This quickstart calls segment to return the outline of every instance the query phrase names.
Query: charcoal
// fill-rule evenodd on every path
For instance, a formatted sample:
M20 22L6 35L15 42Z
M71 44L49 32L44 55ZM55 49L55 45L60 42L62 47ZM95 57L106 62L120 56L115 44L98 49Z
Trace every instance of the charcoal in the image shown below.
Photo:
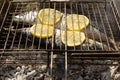
M115 80L120 80L120 73L116 73L114 77Z
M119 37L119 32L118 15L117 10L112 2L112 0L106 0L110 2L108 2L104 4L104 2L100 2L97 0L92 0L96 2L90 2L90 4L88 0L82 0L83 2L74 3L70 2L71 3L66 3L61 2L60 5L58 2L52 3L35 3L29 2L30 4L26 3L28 2L23 2L23 4L16 2L14 4L14 1L21 1L19 0L13 0L13 2L10 2L9 8L4 9L8 9L5 14L6 14L5 18L3 21L4 14L1 18L0 23L2 20L1 30L0 37L1 35L0 43L2 47L1 48L1 53L5 51L5 53L7 53L7 49L10 53L6 54L1 54L0 60L0 80L50 80L51 76L54 80L65 80L65 72L66 70L65 63L67 63L67 79L70 80L120 80L120 68L119 61L115 60L106 60L107 52L107 51L111 51L118 50L117 47L120 48ZM65 49L65 44L61 43L60 36L61 31L59 30L66 30L65 20L63 19L68 16L67 15L71 14L75 14L73 13L87 16L90 20L90 25L82 32L85 32L86 36L86 40L82 45L73 47L67 47L68 52L66 52L68 56L67 57L67 62L64 54L63 56L64 53L59 52L55 53L51 47L51 44L54 44L54 48L56 50ZM29 27L31 27L36 21L35 19L38 12L37 8L38 9L45 8L47 7L54 8L61 11L64 14L61 22L58 24L54 26L57 30L57 34L54 35L54 43L52 41L53 37L51 38L45 39L38 39L35 37L31 36L28 31ZM86 53L77 53L80 54L85 54L85 59L81 56L73 59L71 53L69 53L69 50L73 50L73 51L77 50L81 51L81 49L89 52L90 51L94 50L101 51L106 51L106 53L103 52L102 55L105 54L105 56L101 57L104 58L105 60L102 60L100 56L96 58L101 60L94 60L94 54L100 54L100 53L91 53L91 56L87 56L86 58ZM51 55L52 54L48 55L49 52L42 50L44 51L40 51L38 50L45 49L49 51L48 49L56 55L51 56ZM42 47L38 45L39 41L40 40L41 40ZM51 69L50 64L51 65L52 65L52 76L50 73ZM33 15L32 16L31 20L29 20L29 15ZM26 50L27 53L22 52L22 50ZM52 58L53 62L52 64L51 64L51 59L49 58ZM33 54L32 52L28 50L33 50L34 52ZM13 6L17 7L13 9L12 6ZM87 58L90 59L91 60L85 60ZM20 16L23 16L21 20ZM111 58L113 56L107 56ZM29 1L27 0L22 0L25 1ZM13 21L10 20L13 19ZM11 27L12 25L13 29ZM14 17L17 16L16 18ZM21 28L23 29L18 29ZM118 40L118 45L117 43ZM13 54L16 53L18 54ZM93 58L90 57L92 56ZM112 58L115 59L117 58Z
M77 64L73 66L67 65L69 66L68 69L68 80L110 80L114 79L115 80L119 80L120 76L120 74L119 69L118 71L119 66L111 66L107 65L109 66L94 65L78 65ZM0 68L0 73L1 71L0 78L2 80L21 80L19 79L24 80L44 80L42 79L46 80L50 78L49 75L50 77L50 75L46 73L46 65L35 65L39 67L35 69L32 65L22 65L17 67L15 67L17 68L8 66L5 68L4 66ZM56 58L57 63L53 66L57 66L56 67L55 69L58 75L57 75L55 79L59 80L64 79L64 61L63 63L64 59L63 61L58 59L58 60ZM111 63L111 62L115 64L118 64L118 62L110 61L106 60L106 61L95 60L97 61L94 61L96 63ZM86 64L89 62L90 62L94 62L93 61L89 60L87 60L83 62L86 62ZM60 65L58 62L59 61L60 61ZM55 75L56 75L56 74L52 74Z

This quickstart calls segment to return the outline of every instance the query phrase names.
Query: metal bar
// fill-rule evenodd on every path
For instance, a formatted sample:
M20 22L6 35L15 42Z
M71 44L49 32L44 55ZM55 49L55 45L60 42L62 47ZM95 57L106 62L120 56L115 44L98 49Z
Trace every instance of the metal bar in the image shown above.
M1 0L3 1L0 1L0 32L2 29L2 25L3 27L2 23L4 19L6 11L8 8L9 3L5 0Z
M80 3L82 14L85 15L84 8L84 7L83 3ZM87 30L85 29L87 29L86 26L84 31L85 31L86 38L88 35L87 34ZM89 42L87 38L86 39L87 45L89 45L88 42ZM89 47L90 46L87 46L87 50L90 50ZM84 21L84 23L85 23L85 22Z
M9 29L5 42L4 49L4 51L7 45L8 40L10 32L10 31ZM9 10L11 3L12 2L10 2L7 10L2 24L3 27L3 24L7 16L7 14ZM13 24L11 23L9 27Z
M94 57L90 58L92 57L87 57L79 56L79 58L74 57L76 58L70 58L73 60L78 59L76 60L114 60L118 61L120 58L118 57L115 58L111 57L99 57L101 58L97 57ZM72 65L72 60L71 63ZM79 62L80 62L81 61L79 61ZM75 61L75 63L76 63L76 62Z
M40 38L39 41L38 49L40 49L42 44L40 43L42 42ZM39 3L41 4L40 7L41 8L45 8L45 5L47 4L43 3L44 4ZM42 20L44 20L44 16L42 16ZM42 29L40 31L42 36ZM45 44L46 46L46 50L47 48L47 43ZM45 12L43 9L43 14ZM49 6L50 8L50 4L49 2ZM41 7L42 4L44 6ZM42 27L43 29L43 24ZM39 20L40 22L40 19ZM49 21L48 22L49 24Z
M95 21L97 29L100 31L98 24L99 25L98 23L96 14L95 9L93 6L96 6L92 4L92 9ZM101 34L99 32L99 39L102 44ZM102 49L103 51L103 47L102 45ZM94 2L94 4L95 4L95 3ZM95 34L94 33L94 35L95 35ZM96 48L95 49L96 51Z
M66 3L64 3L64 7L65 19L67 14L66 11ZM67 32L67 25L65 23L65 32ZM66 37L66 43L67 45L67 34L65 35ZM67 50L67 46L66 44L65 46L65 50ZM65 22L66 22L66 21L65 20Z
M67 69L68 65L67 66L68 62L67 57L68 59L67 54L67 52L65 52L65 80L68 80L67 77L68 76L67 71L68 73L68 67Z
M11 2L10 2L7 8L3 21L1 25L0 30L0 32L2 28L6 18L9 10L10 8ZM2 9L1 8L1 10L2 10Z
M22 31L20 34L20 38L18 44L18 48L19 50L20 46L22 38ZM25 48L27 48L27 44L28 44L27 40L28 38L28 34L26 37L25 44ZM24 28L25 22L23 20L22 28ZM24 7L23 5L21 9ZM20 5L20 7L21 7L21 6ZM20 13L21 13L21 12L20 11Z
M6 0L2 3L4 4L1 4L2 6L0 10L0 14L1 14L5 5L6 1Z
M76 6L75 7L77 12L75 13L79 14L78 11L78 3L75 3ZM82 50L82 46L80 46L80 50ZM78 17L78 22L79 22L79 18ZM77 24L80 25L79 23ZM79 34L80 36L80 33ZM80 42L81 42L81 41L80 40Z
M57 52L62 52L75 53L81 53L79 54L84 53L92 54L90 53L95 54L93 53L97 54L100 53L106 55L108 53L119 53L119 51L111 51L107 50L103 51L99 50L101 51L98 50L94 51L96 50L91 50L87 51L86 49L86 51L82 50L74 50L76 51L72 50L65 50L53 49L55 50L47 49L48 50L44 49L38 49L40 50L36 49L13 49L15 50L9 49L0 49L1 53L3 51L7 52L5 51L21 51L19 52L25 51L29 52L30 51L34 51L32 52L37 51L35 52L44 51L42 50L46 51L50 52L48 51L52 52L50 51Z
M25 48L27 48L28 40L28 34L26 37L25 44ZM23 24L24 26L24 21ZM22 25L22 27L23 27L23 26ZM19 42L20 42L20 41L19 40Z
M49 24L49 22L50 21L49 18L50 18L50 9L49 9L49 15L48 15L48 24ZM48 41L48 37L47 37L47 39L46 39L46 49L47 49L48 45L47 45L48 44L47 41ZM50 8L50 3L48 3L49 7ZM54 45L52 45L52 49ZM48 30L49 30L49 27L48 27ZM54 35L54 33L52 33ZM47 35L48 36L48 34ZM54 24L55 25L55 24ZM49 25L48 25L49 26ZM48 32L48 31L47 31ZM53 31L54 32L54 31ZM54 42L53 43L54 43Z
M116 12L113 7L113 5L114 4L110 3L110 8L111 6L112 12L113 14L118 27L119 31L120 31L120 21L119 23L120 19L119 21L118 19L117 21L117 13L118 14L118 18L119 19L120 17L118 13L118 12L116 13L114 12Z
M80 64L77 64L81 66L87 65L86 66L101 66L102 67L102 66L106 66L107 67L107 66L119 66L119 64L106 64L106 65L105 64L92 64L92 63L91 64L83 64L83 65ZM68 74L68 76L72 74L73 75L77 74L77 73L79 74L80 73L80 70L82 72L81 69L77 68L76 69L72 69L73 71L75 71L72 73L71 74ZM10 63L7 64L7 66L11 66L12 65L12 67L16 67L16 64ZM36 65L34 63L30 63L31 65ZM2 65L6 65L4 63ZM21 65L21 64L17 64L17 65ZM38 64L38 65L41 65L41 64ZM74 73L74 72L77 72L77 73ZM26 65L27 63L25 63ZM74 66L75 64L73 64ZM43 65L45 65L43 64ZM37 69L37 68L36 68ZM79 73L78 73L79 72Z
M76 0L74 1L68 1L69 2L67 3L71 2L74 3L78 2L87 3L105 3L105 1L103 0L97 1L99 0L77 0L79 1ZM34 1L36 0L31 1L27 0L28 1L12 1L10 2L18 3L22 2L27 3L31 2L31 3L35 2L44 3L50 3L48 2L53 3L55 2L56 3L62 2L63 3L67 2L67 1L42 1L43 2L39 1ZM106 2L108 2L107 0Z
M110 4L111 5L113 6L114 10L114 11L116 14L117 17L118 15L118 20L120 17L120 13L119 15L120 11L119 6L120 1L118 0L112 0ZM120 20L117 21L119 22Z
M53 69L53 52L51 52L50 65L50 80L53 80L53 71L52 73Z
M16 30L15 32L12 40L11 47L12 49L13 47L16 35ZM18 5L17 3L17 5L15 11L13 14L14 17L17 11ZM17 30L19 22L17 22L17 26L15 26ZM13 23L13 19L12 18L11 26L9 27L11 27Z
M73 14L73 6L72 1L70 4L71 14ZM72 28L74 31L74 26L73 15L72 18L72 24L73 28ZM75 36L74 32L72 31L73 32L73 36L72 36L74 39L73 40L75 41ZM75 42L74 43L74 51L75 49ZM66 32L66 34L67 34L67 33Z
M113 32L111 28L110 23L108 19L108 17L105 10L103 10L105 15L106 20L108 24L109 29L111 36L111 37L114 42L113 44L116 50L118 50L117 46L116 45L115 40L113 34Z
M100 55L100 57L95 55L95 56L91 58L91 57L88 56L90 55L72 55L70 59L72 60L68 61L68 64L72 64L71 63L73 64L76 60L77 61L80 63L81 63L81 60L85 60L83 61L88 60L101 60L99 61L107 60L111 60L120 61L120 56L114 56L114 54L112 58L111 56L113 55L110 55L110 57L105 57L107 56L101 57ZM44 62L48 63L47 57L43 57L41 60L41 57L36 57L34 56L40 53L38 53L36 54L35 52L33 57L32 55L30 59L29 55L21 56L25 54L21 54L19 53L16 55L20 55L18 56L14 56L16 57L16 61L15 59L16 63L18 61L24 61L24 62L28 61L29 63L30 60L37 61L39 63L44 63ZM5 57L8 57L4 55L3 54L1 58L5 58L6 59ZM62 60L65 58L58 58ZM4 59L1 60L0 58L1 63L3 60ZM43 61L43 62L40 61L44 60ZM10 54L12 53L7 53ZM34 53L29 53L32 54ZM44 54L46 53L41 53ZM25 57L27 58L22 58ZM26 54L28 54L27 52ZM53 63L55 63L54 61ZM35 59L32 59L33 58ZM49 60L49 62L50 62L50 61ZM62 65L62 64L61 63L61 65ZM73 63L72 63L72 62L73 62Z
M35 63L39 64L38 63L44 64L45 61L47 63L47 59L45 60L45 58L43 63L42 60L37 59L39 60L35 59L17 59L14 61L22 63L29 63L27 62L32 63L37 64ZM32 62L28 62L31 60L35 60ZM7 61L8 63L13 61ZM0 61L4 61L5 60L0 60ZM8 56L4 56L2 57L6 57Z
M107 45L108 45L110 51L110 48L109 41L107 35L107 34L103 20L101 11L100 10L99 5L97 3L97 8L100 16L100 20L101 20L103 30L105 34L106 40ZM102 37L102 36L101 35L101 37ZM103 45L103 47L104 47L104 46Z
M60 1L60 7L59 5L60 8L61 13L62 11L62 3ZM62 31L62 26L60 26L60 38L61 36L61 31L62 33L61 29ZM62 48L62 43L60 43L60 51ZM64 11L63 10L63 12L64 12ZM64 14L63 13L63 15L64 15ZM64 16L63 17L64 19ZM63 23L62 24L63 26Z
M52 51L51 52L51 57L50 70L50 80L53 80L53 53L54 55L53 51ZM54 38L55 40L55 34L54 36L55 31L55 27L52 34L53 35L52 38L52 50L54 49L54 42L55 44L54 40L55 42ZM55 10L54 21L54 27L55 25L56 16L56 12ZM54 3L54 9L56 9L56 3Z
M33 36L32 39L32 47L31 45L32 49L31 47L32 50L34 48L35 40L35 36ZM35 34L36 32L36 28L34 32ZM31 27L30 24L29 27ZM36 25L35 24L35 26L36 26Z
M74 53L70 56L76 56L89 57L93 57L91 58L97 57L99 59L103 57L105 58L109 57L108 58L112 57L114 59L116 57L120 57L120 54L118 53L114 54L116 53L111 54L109 53L105 55L104 56L104 52L103 54L99 53L100 54L95 54L95 53L91 55L91 54L84 53L86 54L84 54Z
M79 10L78 10L78 5L79 3L75 3L73 4L73 10L75 10L77 15L78 14L77 20L78 19L78 22L79 22L79 13L78 12ZM80 50L82 50L82 43L80 47ZM80 36L80 31L79 31L79 36L80 38L82 37ZM78 25L80 29L80 24L78 23ZM76 48L74 43L74 48ZM73 38L75 38L75 34ZM80 39L80 42L81 42L81 39ZM82 10L83 11L83 10ZM74 14L74 13L73 14ZM74 22L74 21L73 21ZM74 50L75 50L75 49Z
M90 25L92 25L92 21L91 18L90 13L89 9L90 11L88 4L86 4L87 9L88 13L89 19L91 23ZM94 33L92 31L92 35L94 43L96 44L96 39L95 41ZM94 45L94 47L96 51L96 47ZM89 42L89 41L88 40L88 42Z
M77 65L87 65L85 66L91 65L95 65L93 66L99 65L104 66L102 65L107 66L113 65L116 66L120 65L119 63L112 63L114 62L118 62L119 60L109 60L111 61L110 63L108 58L108 60L106 59L107 60L93 60L95 59L91 60L91 58L89 63L88 61L83 59L82 62L79 62L79 60L77 61L73 61L67 64L71 64L72 66ZM38 66L39 64L46 65L46 61L44 62L38 62L41 60L36 60L33 62L28 62L31 60L15 60L16 62L16 64L13 64L12 61L7 61L7 65L9 65L9 64L13 65L13 66L17 64L17 65L22 64L28 64L28 63L33 65L34 64L35 65L37 61ZM0 60L2 62L3 62L4 65L4 60ZM101 63L101 61L103 62L106 61L105 63ZM5 55L4 59L6 57ZM89 60L89 59L88 58L88 60ZM97 61L98 61L98 62L97 63ZM18 64L18 62L19 62L19 63ZM83 62L84 62L84 63L83 64Z
M88 66L92 65L95 66L113 66L111 65L115 66L119 66L119 64L114 64L113 62L113 64L101 63L81 63L73 62L73 64L71 63L73 65L77 65L75 64L79 65L83 64L81 65L85 66L83 65ZM85 62L84 59L83 61Z
M34 47L35 37L33 35L32 40L32 49ZM36 30L36 29L35 28L35 30Z
M2 28L4 23L7 16L7 14L9 10L11 3L10 1L6 10L6 12L1 25L0 28L0 32ZM3 9L2 9L5 4L4 4L1 9L0 15L1 13ZM6 2L6 1L7 0L3 1Z
M55 31L55 27L52 34L53 35L52 38L52 49L54 49L54 45L55 41L54 43L55 39L55 33L54 35ZM54 27L55 25L56 16L56 12L55 10L54 21ZM56 3L54 3L54 8L56 11Z
M38 48L39 49L40 49L41 39L39 39ZM41 5L43 4L39 3L40 9L42 8ZM44 3L43 6L44 7L45 7ZM38 17L38 14L37 15ZM43 20L43 17L42 18ZM39 20L39 19L38 18L38 20ZM37 23L36 22L36 24L37 24Z
M65 80L67 80L67 72L68 70L67 70L67 62L69 62L67 61L67 52L65 52ZM67 13L66 13L66 8L67 8L66 3L64 3L64 13L65 13L65 15L67 15ZM67 32L67 27L65 23L65 26L66 28L65 28L65 31ZM67 44L67 33L66 33L66 44ZM65 45L65 50L67 50L67 45ZM66 17L66 16L65 17Z

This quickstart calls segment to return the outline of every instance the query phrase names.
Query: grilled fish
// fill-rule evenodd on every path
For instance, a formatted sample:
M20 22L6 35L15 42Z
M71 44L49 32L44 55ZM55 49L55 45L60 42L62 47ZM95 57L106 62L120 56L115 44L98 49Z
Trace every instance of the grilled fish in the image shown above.
M96 41L92 40L93 39L88 39L88 43L91 47L92 46L97 49L108 50L114 50L114 49L107 45L107 44Z
M60 29L56 29L56 35L55 33L54 37L45 39L37 38L31 35L30 30L29 32L30 28L24 28L18 29L8 28L4 28L4 30L9 30L13 33L16 32L17 34L21 34L22 33L24 38L29 37L27 39L32 42L34 41L35 45L41 44L42 48L43 47L51 48L53 43L54 43L54 47L56 48L60 48L60 47L64 48L64 46L61 41L61 30ZM83 50L89 49L88 48L88 46L90 50L95 50L95 48L99 49L100 50L115 50L104 43L100 43L102 42L91 40L93 39L86 38L86 40L81 46ZM80 46L77 47L80 48ZM55 42L52 42L53 41Z
M87 29L86 27L86 31L85 29L84 31L89 39L94 39L99 42L103 41L102 42L110 43L110 46L114 47L114 49L118 50L117 46L116 45L114 40L107 36L103 33L101 32L96 28L90 25Z
M93 39L96 41L97 41L98 44L95 45L99 46L101 49L102 47L101 48L102 44L104 45L103 42L110 44L108 45L114 48L115 50L119 50L118 49L116 45L114 40L107 36L102 32L98 30L98 29L93 26L92 25L91 23L85 30L82 31L86 34L86 35L87 38L92 39L89 41L92 42L91 45L92 43L93 45L93 41L90 41ZM65 23L66 16L64 13L61 23L61 25L59 26L61 30L64 30L62 31L66 30L66 23L65 25L66 21ZM107 45L104 46L106 49L107 47ZM67 15L69 15L68 13ZM101 44L101 42L102 42L102 43Z
M24 22L32 24L36 23L40 23L36 20L36 17L38 13L37 9L36 11L24 12L26 13L19 14L15 16L13 16L13 20L16 21ZM93 39L93 35L94 37L94 39L98 41L101 41L99 40L103 41L107 41L107 38L106 38L105 34L101 32L96 28L90 25L90 26L86 28L87 29L83 31L88 35L87 37L91 39ZM59 29L64 30L66 29L66 25L65 22L66 24L65 20L66 16L70 14L64 14L62 18L61 22L56 25L55 24L55 28ZM108 41L112 43L113 45L114 41L112 39L108 38ZM67 13L70 13L70 11L71 10L67 9Z
M33 24L34 23L37 16L38 12L36 9L35 11L31 11L19 14L12 17L14 21L19 22L23 22Z
M25 22L25 23L34 24L36 22L36 23L39 23L38 20L36 19L37 17L38 12L40 11L38 9L36 9L37 7L36 6L37 6L37 3L33 3L33 6L35 8L35 10L32 11L27 11L28 12L21 13L17 15L13 15L12 19L13 19L13 21L16 21L16 22ZM69 15L71 13L71 10L70 9L66 9L66 15ZM26 7L29 8L32 4L28 5ZM62 12L64 13L65 12L63 7L63 8ZM57 26L60 24L57 24ZM34 6L35 5L35 6ZM73 11L74 12L74 11ZM65 14L64 15L65 15ZM64 18L64 17L63 17Z
M87 36L85 37L89 37L87 38L91 39L90 41L92 45L93 43L92 39L94 39L96 41L97 41L98 44L93 44L99 46L101 48L102 48L101 45L105 45L104 44L99 42L103 41L102 42L110 43L110 45L114 47L114 49L118 50L114 40L110 38L105 36L105 34L101 32L96 28L90 25L89 27L88 27L84 30L82 31L85 32ZM66 30L66 26L65 22L66 23L65 21L66 15L70 15L68 14L65 15L65 13L62 18L61 22L54 26L56 28L56 32L57 32L54 37L54 38L50 39L52 38L43 40L42 41L46 42L44 43L52 44L52 39L54 39L55 45L57 46L61 46L62 44L60 38L61 30L64 31ZM34 22L36 23L40 23L38 22L37 22L34 21L37 15L38 13L38 11L29 11L31 12L26 12L22 14L14 16L13 19L15 21L19 21L26 22L31 24L31 23L33 24ZM25 37L27 35L30 39L34 37L30 34L29 29L30 28L20 28L22 29L17 29L16 31L17 33L22 32L24 35L25 33ZM40 40L35 38L36 42ZM10 31L14 31L16 30L12 30Z
M47 45L48 48L51 47L51 46L53 42L51 41L54 41L54 47L59 47L61 45L60 36L60 30L58 29L56 29L56 33L53 37L47 38L37 38L33 36L30 32L30 28L29 27L27 28L13 29L13 27L9 27L11 28L5 28L3 29L9 31L10 30L13 34L14 35L16 31L17 36L18 34L19 36L22 32L23 38L24 38L28 40L29 41L34 42L35 45L38 45L40 43L41 46L46 47Z

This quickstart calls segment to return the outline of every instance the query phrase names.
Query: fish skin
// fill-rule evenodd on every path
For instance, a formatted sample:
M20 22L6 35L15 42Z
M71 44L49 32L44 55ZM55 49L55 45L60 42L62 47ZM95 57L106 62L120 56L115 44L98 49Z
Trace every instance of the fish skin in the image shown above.
M102 41L107 42L108 39L108 43L109 41L111 46L113 46L117 51L118 49L116 45L114 40L108 37L106 38L105 34L101 32L96 28L94 27L90 24L85 30L82 31L86 33L88 38L93 39L93 37L94 35L94 39L97 41L101 42ZM38 21L36 22L35 20L38 13L37 9L36 11L31 11L27 12L14 16L13 15L13 20L16 21L24 22L32 24L36 23L40 23ZM66 29L65 19L67 15L68 16L71 12L71 10L69 9L65 9L67 10L66 13L68 14L65 14L64 12L64 7L62 12L64 13L62 18L63 19L59 22L61 23L56 24L54 27L57 29L59 29L65 31ZM54 38L58 39L56 41L60 41L58 40L60 38L57 37ZM58 47L59 42L56 44ZM59 34L59 30L57 31Z
M109 44L110 42L110 46L112 46L115 50L119 50L118 49L116 45L114 40L107 36L103 33L101 32L96 28L91 25L89 27L88 25L88 29L87 27L83 32L85 32L86 33L88 38L90 39L94 39L94 40L99 42L103 41L101 42L106 42L107 44L107 40ZM94 38L93 37L94 35Z
M106 37L104 33L99 31L98 29L93 26L92 25L91 23L88 27L81 31L85 33L87 38L93 39L93 36L96 41L100 41L101 38L101 41L105 41L106 42L107 41ZM62 25L58 26L62 28L58 28L64 31L67 30L66 25L65 19L69 14L67 14L67 16L64 14L61 22ZM107 36L109 42L110 41L112 44L113 42L113 40L111 39Z
M93 39L93 36L95 40L100 41L101 38L102 41L106 41L106 37L104 33L101 32L96 28L91 25L90 25L84 30L82 31L85 33L86 33L88 38Z
M86 40L83 44L77 47L80 48L78 47L82 46L83 51L84 50L87 50L88 48L88 46L91 50L95 50L94 47L95 47L101 50L110 50L108 49L113 50L114 50L114 49L110 47L105 44L98 41L95 41L91 39L87 38L86 39ZM41 39L41 46L44 45L46 45L42 47L46 47L47 44L48 48L51 48L52 43L52 39L54 39L54 44L55 42L54 47L57 48L63 47L64 49L64 47L61 41L61 35L62 31L60 29L56 29L56 35L55 33L54 38L50 37L52 38L45 39ZM17 34L21 34L22 33L24 38L28 37L28 40L32 42L34 37L35 46L36 45L38 45L40 38L37 38L32 35L31 36L30 29L31 28L26 28L16 29L10 28L10 32L11 30L14 34L15 30ZM6 28L5 30L7 30Z
M96 40L94 42L95 42L99 43L96 45L97 47L98 45L101 49L101 45L105 45L106 49L107 48L105 44L104 44L100 42L102 41L107 42L107 40L105 34L101 32L96 28L94 27L90 24L85 30L82 31L88 35L86 36L87 38L92 39L93 39L93 35L94 36L94 40ZM58 24L54 26L56 29L56 34L53 36L55 36L54 40L55 38L55 45L53 46L58 47L62 46L61 40L60 37L61 31L66 31L66 26L65 22L66 24L65 19L67 15L70 15L68 14L64 15L66 14L64 12L62 19ZM31 11L27 13L28 12L26 12L21 15L17 15L13 17L16 17L12 19L15 21L23 21L31 24L32 23L36 22L34 21L38 13L38 11L32 11L34 12ZM19 32L21 32L26 35L27 35L30 39L32 35L29 33L29 29L27 29L23 28L21 31L19 30L16 31ZM108 43L109 41L112 46L113 44L114 49L118 50L118 48L117 48L114 40L108 37L107 36L108 40ZM47 41L45 42L51 45L52 43L52 38L48 39L46 40L48 41L44 40L45 41ZM93 40L92 42L90 39L90 45L93 45L93 42ZM32 18L31 20L30 18L31 14L32 15L31 19ZM35 23L40 23L38 21ZM38 40L40 39L36 39L34 40ZM87 45L83 43L83 44L87 46ZM68 12L70 13L69 10ZM25 17L25 21L24 19ZM94 45L95 47L95 45L94 43ZM101 41L100 40L101 38Z
M37 9L36 11L31 11L23 13L17 15L12 17L13 19L13 21L19 22L23 22L33 24L34 23L38 13Z
M87 49L88 46L92 49L91 50L93 49L94 51L93 47L96 47L100 49L103 49L103 45L104 47L104 49L108 50L109 50L109 48L112 50L116 49L117 51L117 49L114 44L114 41L108 37L108 42L109 42L114 45L113 49L112 47L110 47L104 43L101 43L100 40L101 37L101 41L107 42L105 41L107 41L106 38L105 34L101 32L96 28L91 25L89 25L84 31L83 29L84 34L85 32L87 36L86 35L86 39L88 39L89 45L86 43L88 42L84 42L82 46L84 49ZM56 36L55 41L57 46L62 46L60 39L61 36L59 35L63 32L61 31L66 31L67 30L66 27L65 22L66 24L65 19L66 15L64 14L60 25L58 26L56 27L58 27L57 32L55 38ZM93 37L94 35L94 39L93 41ZM69 15L68 13L67 15Z
M83 50L87 50L89 46L89 49L90 47L90 50L95 50L95 47L101 50L105 49L106 50L110 50L108 49L113 50L114 50L113 48L108 46L104 43L101 43L99 40L99 39L100 37L103 42L104 41L107 41L106 38L105 34L99 31L99 30L92 26L87 26L89 27L85 29L87 30L82 31L85 32L87 34L86 38L88 38L88 39L89 45L88 44L87 42L85 42L81 45L78 47L82 46ZM58 25L54 26L56 30L56 33L53 38L43 39L41 39L41 43L44 45L46 44L47 46L51 48L51 46L53 43L52 44L52 39L54 39L54 47L57 48L62 48L60 47L64 48L64 46L61 41L61 35L62 31L66 31L65 22L65 17L66 17L64 14L62 20ZM16 29L16 30L11 28L10 29L12 32L16 31L17 33L21 33L25 36L23 37L28 37L28 38L32 43L34 37L34 42L35 42L37 46L38 44L40 39L33 36L31 34L29 30L31 28L26 28ZM113 43L114 45L114 41L113 40L108 38L112 45ZM93 39L93 34L95 39L94 41ZM99 38L99 35L100 33L101 35ZM104 45L104 49L103 47Z
M91 46L96 46L94 47L99 48L103 50L114 50L114 49L110 47L103 43L97 41L91 40L93 39L88 39L89 44L91 44Z
M101 44L105 45L106 49L107 47L105 44L101 43L102 42L108 43L107 42L107 40L111 47L112 47L116 50L118 50L117 46L116 45L114 40L107 36L102 32L96 28L91 24L88 24L90 25L86 28L84 29L86 30L82 30L86 35L86 37L90 39L94 39L94 40L98 42L97 47L99 45L100 48L101 46ZM65 19L69 14L64 15L66 14L64 12L63 17L61 23L63 24L59 27L63 27L60 29L64 31L67 30L66 27L66 26L65 22L66 24ZM69 13L69 8L68 11ZM74 14L74 11L73 12ZM94 37L95 38L93 38L93 37Z
M46 46L47 44L48 48L51 48L52 43L52 39L56 39L53 41L55 42L54 46L57 47L59 47L61 43L60 37L60 33L58 32L61 30L56 29L56 34L53 36L56 38L49 37L51 38L44 38L46 39L38 38L34 37L30 32L30 28L29 27L27 28L13 29L13 27L9 28L3 28L3 29L8 31L9 29L13 34L14 36L15 31L17 35L21 34L22 32L23 38L26 38L27 36L28 41L34 42L32 41L34 40L35 45L38 45L39 41L40 40L41 40L40 44L42 45L40 46L44 45L43 47L47 47ZM45 45L45 44L46 44L46 45Z

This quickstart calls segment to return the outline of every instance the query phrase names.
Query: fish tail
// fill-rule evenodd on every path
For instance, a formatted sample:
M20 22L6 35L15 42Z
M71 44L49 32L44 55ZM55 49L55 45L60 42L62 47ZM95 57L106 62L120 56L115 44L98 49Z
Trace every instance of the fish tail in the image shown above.
M111 45L115 50L119 50L117 47L117 46L114 40L112 39L108 39L110 43L110 47Z
M10 31L8 30L13 31L14 31L16 30L12 28L14 28L14 26L10 26L9 28L4 28L6 27L2 28L6 31Z

